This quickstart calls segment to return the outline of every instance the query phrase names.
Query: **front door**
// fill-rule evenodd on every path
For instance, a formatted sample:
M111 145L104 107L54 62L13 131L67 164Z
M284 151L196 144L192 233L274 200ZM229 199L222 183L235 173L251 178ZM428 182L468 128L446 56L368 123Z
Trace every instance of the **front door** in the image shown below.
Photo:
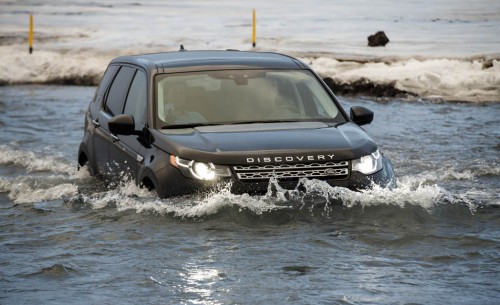
M106 173L120 174L123 166L115 160L115 143L120 140L117 136L110 133L108 125L109 120L116 115L124 113L123 112L125 101L132 79L135 73L136 69L126 66L122 66L112 83L106 96L104 103L104 107L101 108L97 116L98 120L100 137L106 141L107 145L107 155L105 164L101 165L105 168L99 168L99 171ZM97 153L99 150L94 149Z
M142 145L138 140L138 135L112 135L113 139L109 149L110 159L113 169L119 172L120 175L125 175L129 178L136 179L138 166L142 163L143 158L139 153ZM146 123L147 95L147 81L146 74L141 70L137 70L131 83L122 113L134 116L136 132L142 130Z
M110 85L121 66L115 65L110 65L106 71L99 85L95 95L89 107L89 126L90 140L88 144L90 153L89 157L93 167L93 171L97 173L106 173L108 169L109 155L109 147L108 147L110 136L109 131L107 131L107 118L103 118L104 113L102 110L106 94ZM105 124L105 128L101 128L101 124Z

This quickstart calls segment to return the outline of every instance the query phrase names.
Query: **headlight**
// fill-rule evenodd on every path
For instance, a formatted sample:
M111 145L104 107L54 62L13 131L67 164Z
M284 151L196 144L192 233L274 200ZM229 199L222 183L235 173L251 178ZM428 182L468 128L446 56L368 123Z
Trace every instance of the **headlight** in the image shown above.
M193 162L191 169L192 170L192 174L197 178L203 180L213 180L215 177L215 173L213 164L209 163L209 164L198 162Z
M231 173L229 167L220 165L215 165L212 163L207 163L190 160L183 159L176 156L170 155L170 161L171 165L179 169L184 176L201 180L214 180L219 177L230 177Z
M352 169L353 171L357 171L366 175L372 174L381 170L383 166L382 163L382 156L379 151L380 150L376 150L375 152L369 155L364 156L358 159L353 160L352 163Z

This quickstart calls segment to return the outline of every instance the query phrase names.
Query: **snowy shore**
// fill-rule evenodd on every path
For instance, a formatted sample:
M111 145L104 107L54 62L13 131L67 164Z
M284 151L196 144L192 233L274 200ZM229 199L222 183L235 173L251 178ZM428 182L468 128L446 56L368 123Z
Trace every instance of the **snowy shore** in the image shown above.
M211 49L215 50L234 49L279 52L300 58L318 72L335 93L342 95L368 95L378 97L406 97L451 101L482 102L500 102L500 37L497 33L500 26L500 2L485 0L418 0L382 1L358 0L347 1L314 0L307 6L300 0L281 1L253 0L247 3L228 0L187 0L182 2L149 0L133 3L120 0L109 0L103 3L74 0L28 0L2 2L0 13L0 85L31 84L59 84L96 85L110 60L120 55L169 51L176 51L181 43L189 50ZM367 46L367 36L383 29L391 41L384 47L371 48ZM35 18L35 45L33 54L28 54L28 18L31 13ZM257 10L257 48L251 48L252 8Z
M500 59L427 59L421 60L413 59L397 60L390 62L363 62L351 60L339 60L326 54L318 57L300 57L300 59L313 68L338 95L365 95L379 97L414 97L438 100L470 102L500 102ZM107 53L84 50L59 52L41 50L29 55L22 45L0 46L0 56L3 60L0 64L0 85L33 84L96 85L110 60L120 54L111 52Z

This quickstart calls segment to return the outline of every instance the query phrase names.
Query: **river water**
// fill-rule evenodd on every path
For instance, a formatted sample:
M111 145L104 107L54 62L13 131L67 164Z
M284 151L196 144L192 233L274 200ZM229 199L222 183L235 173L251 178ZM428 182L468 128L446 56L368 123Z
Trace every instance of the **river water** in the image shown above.
M315 0L305 6L303 1L231 0L139 1L110 0L103 2L47 0L6 1L0 1L0 82L0 98L0 304L468 304L497 304L500 297L500 37L500 2L455 0L345 1ZM392 87L410 93L410 99L379 99L367 97L341 97L344 106L362 105L376 112L374 122L365 128L391 160L398 176L397 190L373 189L358 193L326 186L318 181L304 181L300 191L280 191L261 196L233 195L223 186L211 193L163 200L125 180L108 184L89 176L85 169L77 171L77 149L83 135L84 113L96 87L54 86L50 84L96 84L110 60L119 55L178 50L180 43L188 49L233 49L282 52L300 57L322 75L347 86L356 82ZM367 48L366 36L383 29L391 42L383 48ZM34 53L28 54L28 14L35 16ZM257 11L257 48L251 48L251 10Z
M84 113L96 87L48 86L0 86L0 304L351 304L497 304L500 296L500 154L499 103L470 104L404 100L342 97L344 107L360 105L375 111L375 121L365 129L393 161L400 186L395 190L375 189L360 193L326 186L317 181L304 182L304 191L281 192L262 196L232 195L224 187L211 193L179 198L161 199L125 180L109 185L90 176L84 169L77 171L76 153L83 134Z

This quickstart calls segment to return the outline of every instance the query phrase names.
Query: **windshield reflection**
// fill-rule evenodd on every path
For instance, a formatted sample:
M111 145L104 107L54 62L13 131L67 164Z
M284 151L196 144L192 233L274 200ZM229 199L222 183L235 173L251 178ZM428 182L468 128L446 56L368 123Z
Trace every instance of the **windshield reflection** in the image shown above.
M226 71L208 71L159 75L155 78L156 106L156 128L167 126L197 124L201 125L225 122L235 124L242 122L290 121L333 120L338 124L345 121L335 104L332 97L310 71L304 70L228 70Z

